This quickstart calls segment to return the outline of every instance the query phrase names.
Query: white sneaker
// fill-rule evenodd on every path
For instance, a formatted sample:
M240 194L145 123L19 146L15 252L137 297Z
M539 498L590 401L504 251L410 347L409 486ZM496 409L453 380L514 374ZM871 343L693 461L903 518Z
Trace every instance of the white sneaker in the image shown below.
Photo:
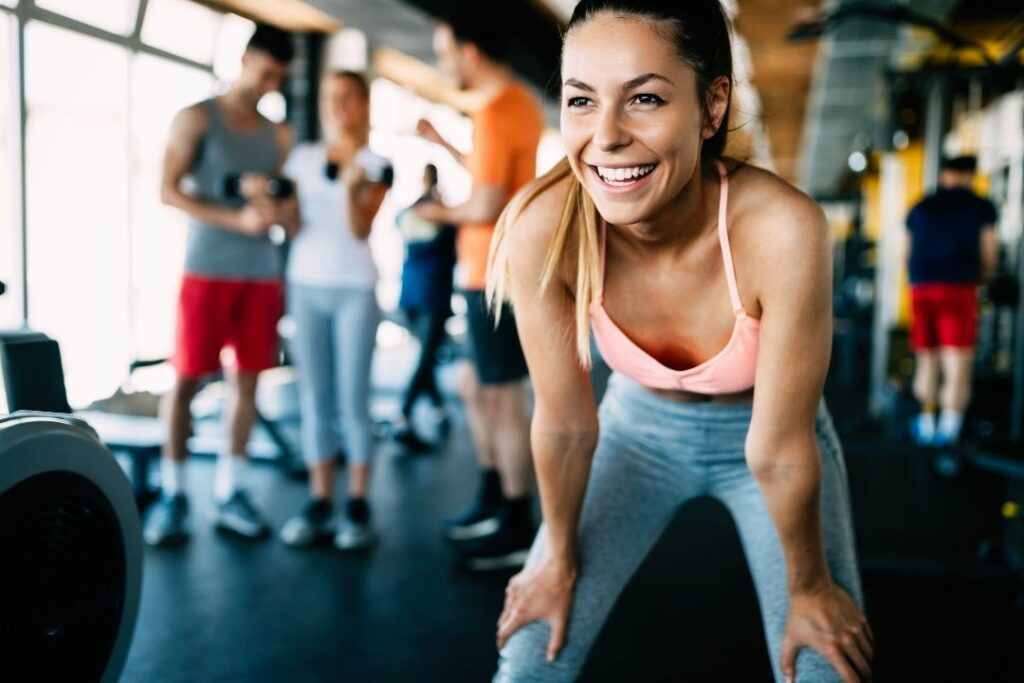
M378 540L378 536L370 523L359 524L346 518L340 525L339 529L334 539L334 544L337 549L344 551L352 551L365 549L375 544Z
M916 417L911 426L911 432L913 440L920 446L931 446L935 438L936 426L936 419L934 413L921 413Z

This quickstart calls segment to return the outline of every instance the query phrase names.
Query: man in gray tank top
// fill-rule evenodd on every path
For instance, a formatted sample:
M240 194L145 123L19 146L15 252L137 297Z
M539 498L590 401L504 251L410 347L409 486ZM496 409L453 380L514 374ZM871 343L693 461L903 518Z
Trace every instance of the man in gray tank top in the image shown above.
M250 502L245 489L246 447L255 415L255 398L258 373L276 364L278 320L282 313L282 292L277 250L267 234L277 224L291 234L299 226L295 198L274 197L272 178L278 176L293 142L290 128L270 122L257 112L257 103L265 94L282 88L293 53L290 35L276 28L259 25L243 54L241 73L225 94L183 109L174 117L165 155L161 194L164 203L183 210L190 216L185 270L178 303L174 363L178 378L165 406L169 432L162 459L163 496L147 520L144 536L148 543L161 546L186 540L187 501L184 492L185 443L192 430L190 404L203 377L221 370L220 351L230 347L235 357L227 375L231 391L226 405L230 448L218 457L214 487L218 526L249 537L266 536L267 526Z

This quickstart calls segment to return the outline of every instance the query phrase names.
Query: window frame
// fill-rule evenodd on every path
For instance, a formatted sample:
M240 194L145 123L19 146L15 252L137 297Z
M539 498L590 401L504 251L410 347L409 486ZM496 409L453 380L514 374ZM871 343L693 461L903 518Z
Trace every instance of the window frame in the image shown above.
M13 108L18 132L16 136L15 198L14 217L20 228L20 267L21 321L24 326L30 319L29 299L27 195L26 173L27 169L26 147L27 119L27 106L25 80L25 29L29 22L36 21L119 46L129 51L129 61L140 53L177 63L207 73L216 78L212 57L209 63L200 62L175 53L148 45L141 40L142 29L145 21L149 0L138 0L134 27L128 35L119 34L37 6L34 0L21 0L15 7L0 5L0 13L11 15L15 20L14 51L15 55L14 66L15 103Z

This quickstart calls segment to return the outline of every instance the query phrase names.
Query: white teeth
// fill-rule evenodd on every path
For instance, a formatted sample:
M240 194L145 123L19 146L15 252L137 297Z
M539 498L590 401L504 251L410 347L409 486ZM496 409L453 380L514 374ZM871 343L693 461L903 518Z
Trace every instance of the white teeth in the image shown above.
M640 166L625 168L618 168L596 167L599 174L605 181L622 182L645 176L654 169L655 165Z

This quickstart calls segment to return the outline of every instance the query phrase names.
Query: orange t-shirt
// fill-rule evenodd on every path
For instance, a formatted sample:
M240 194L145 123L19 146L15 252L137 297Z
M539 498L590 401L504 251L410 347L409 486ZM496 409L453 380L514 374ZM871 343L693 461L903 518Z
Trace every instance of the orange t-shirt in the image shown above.
M508 86L472 117L473 127L473 150L468 159L468 169L472 177L474 187L483 185L503 187L506 192L506 203L522 187L535 177L537 151L543 129L543 117L539 106L525 86L516 83ZM462 272L461 287L471 290L483 290L486 285L486 267L491 240L495 227L494 223L460 225L457 237L458 257Z

